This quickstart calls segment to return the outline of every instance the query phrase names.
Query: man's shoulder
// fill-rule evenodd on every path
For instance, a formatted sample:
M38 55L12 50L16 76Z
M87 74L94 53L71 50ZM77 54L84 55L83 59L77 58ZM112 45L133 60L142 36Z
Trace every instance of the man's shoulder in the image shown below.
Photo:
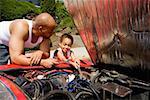
M33 22L30 20L21 19L17 19L12 22L15 24L17 24L28 25L28 22Z
M25 29L29 27L29 22L27 20L21 19L17 19L15 20L11 23L11 27L21 27L19 28L23 27Z
M13 21L10 26L10 32L13 32L13 34L19 34L23 36L28 37L29 24L28 24L26 20L21 19L17 19ZM21 33L23 34L20 34Z

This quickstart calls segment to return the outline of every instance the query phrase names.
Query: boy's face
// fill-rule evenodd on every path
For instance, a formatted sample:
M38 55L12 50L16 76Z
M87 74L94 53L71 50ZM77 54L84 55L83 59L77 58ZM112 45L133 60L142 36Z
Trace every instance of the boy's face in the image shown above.
M72 46L72 42L71 39L67 38L64 38L62 42L60 43L59 44L59 45L63 51L64 52L68 52L66 51L70 50L71 46Z

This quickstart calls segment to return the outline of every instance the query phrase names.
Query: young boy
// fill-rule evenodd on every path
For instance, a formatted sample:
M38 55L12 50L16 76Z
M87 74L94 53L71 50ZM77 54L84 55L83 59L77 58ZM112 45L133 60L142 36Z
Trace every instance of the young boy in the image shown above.
M80 60L76 58L72 50L71 51L71 47L73 43L73 41L74 41L72 36L68 34L64 34L60 37L60 41L59 45L60 49L59 47L54 53L54 58L58 59L58 60L66 62L72 65L76 68L80 67Z

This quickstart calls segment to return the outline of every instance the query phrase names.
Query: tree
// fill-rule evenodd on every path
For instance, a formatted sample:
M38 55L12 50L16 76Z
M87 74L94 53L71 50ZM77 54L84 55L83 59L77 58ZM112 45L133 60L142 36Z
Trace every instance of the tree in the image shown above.
M51 14L55 19L58 25L58 28L57 26L56 31L59 31L67 27L71 28L72 30L72 27L75 27L71 17L69 15L64 5L63 1L59 0L41 0L41 8L42 12L47 12Z
M54 18L55 14L55 0L41 0L41 8L42 12L46 12L50 13Z
M32 3L20 1L12 0L0 0L0 12L1 10L0 18L1 22L3 20L12 20L18 18L23 18L26 14L30 13L34 13L39 14L41 12L40 9L35 7Z

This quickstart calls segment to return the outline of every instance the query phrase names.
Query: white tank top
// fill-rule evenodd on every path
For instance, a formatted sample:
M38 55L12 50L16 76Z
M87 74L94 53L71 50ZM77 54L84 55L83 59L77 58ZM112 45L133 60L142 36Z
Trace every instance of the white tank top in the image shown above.
M8 46L10 38L10 34L11 36L9 29L10 24L14 21L3 21L1 22L0 23L0 44L4 44L4 45ZM32 38L32 21L31 20L27 20L25 19L27 22L29 26L29 35L28 40L25 41L25 48L33 48L42 42L43 38L44 37L39 37L36 43L33 43L31 42Z

